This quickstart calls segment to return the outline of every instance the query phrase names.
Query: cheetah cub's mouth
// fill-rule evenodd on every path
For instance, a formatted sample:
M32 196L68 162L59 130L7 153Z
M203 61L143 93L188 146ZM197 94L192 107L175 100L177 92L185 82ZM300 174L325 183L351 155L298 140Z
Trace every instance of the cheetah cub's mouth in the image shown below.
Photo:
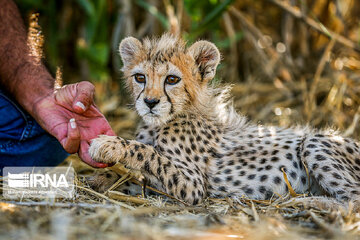
M208 81L214 77L216 67L220 60L220 53L214 44L206 41L198 41L188 48L185 47L185 42L182 40L169 34L165 34L160 39L144 39L142 42L132 37L125 38L121 43L119 49L124 65L122 69L125 75L127 85L134 99L136 110L146 123L152 125L160 125L165 123L184 111L188 111L192 108L196 108L200 101L201 91L205 91Z

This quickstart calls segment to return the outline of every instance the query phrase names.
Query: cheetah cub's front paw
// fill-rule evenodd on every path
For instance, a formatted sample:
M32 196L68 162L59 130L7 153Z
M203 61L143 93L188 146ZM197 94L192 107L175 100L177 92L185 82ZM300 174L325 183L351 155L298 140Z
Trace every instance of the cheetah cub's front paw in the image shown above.
M122 147L120 143L121 138L114 136L101 135L97 138L92 140L89 149L89 153L92 159L98 162L105 163L115 163L121 160L122 154L121 147Z

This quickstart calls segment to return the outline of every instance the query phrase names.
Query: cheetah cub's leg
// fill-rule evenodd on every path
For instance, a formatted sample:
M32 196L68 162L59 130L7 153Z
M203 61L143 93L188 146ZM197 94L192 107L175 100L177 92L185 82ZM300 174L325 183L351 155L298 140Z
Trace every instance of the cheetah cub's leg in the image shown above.
M189 203L194 204L198 204L205 197L206 189L204 184L198 184L194 185L193 182L186 180L186 175L170 160L165 156L159 152L152 146L148 145L132 140L125 140L119 137L102 135L98 138L94 139L91 144L89 150L90 155L95 161L107 163L115 163L119 162L132 169L140 170L146 176L148 176L151 183L161 187L166 192L171 195L184 200ZM195 174L197 178L202 179L201 182L205 182L200 172Z
M316 135L307 137L303 145L302 157L306 163L308 167L310 175L315 179L324 190L334 197L340 200L360 200L360 153L359 145L354 140L332 135L328 135L316 134Z

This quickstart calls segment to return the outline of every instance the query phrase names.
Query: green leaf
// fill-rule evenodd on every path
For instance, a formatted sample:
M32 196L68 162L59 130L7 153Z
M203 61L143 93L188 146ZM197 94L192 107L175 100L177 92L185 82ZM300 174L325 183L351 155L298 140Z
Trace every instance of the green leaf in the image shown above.
M234 0L225 0L222 2L209 13L202 22L199 27L199 28L203 28L204 27L210 23L215 19L221 15L227 8L228 6L234 2Z
M77 0L78 4L81 6L88 16L94 16L95 14L95 10L94 6L92 2L88 0Z
M109 79L109 75L108 70L106 67L99 67L94 64L89 64L90 75L91 79L96 81L105 82Z
M136 3L141 7L142 7L153 15L158 19L165 29L169 29L169 23L167 17L160 12L158 10L156 7L143 0L136 0Z
M94 62L98 63L103 66L106 65L109 57L109 53L110 49L107 43L98 43L94 45L90 48L91 58L92 60L93 58Z
M105 43L96 43L98 44L91 45L87 47L84 47L78 46L78 54L80 58L87 59L92 62L98 65L103 66L107 65L109 54L110 49L109 46Z
M199 2L187 1L185 2L188 4L186 7L192 17L194 16L198 19L204 19L200 23L196 24L196 19L192 18L194 25L193 23L192 29L189 35L189 40L195 40L200 35L206 31L210 29L219 30L219 22L218 20L221 16L234 1L235 0L225 0L221 1L215 1L218 3L215 5L209 2L197 1ZM204 14L207 13L207 15Z

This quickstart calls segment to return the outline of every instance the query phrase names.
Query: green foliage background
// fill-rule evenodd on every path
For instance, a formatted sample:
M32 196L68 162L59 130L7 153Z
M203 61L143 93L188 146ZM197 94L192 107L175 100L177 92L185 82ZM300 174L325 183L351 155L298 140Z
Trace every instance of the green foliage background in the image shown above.
M104 81L111 79L119 79L118 75L121 64L116 51L121 38L131 34L137 35L126 30L129 16L123 12L125 1L97 0L67 0L63 1L49 0L16 0L18 5L25 19L31 13L35 12L40 13L39 21L45 37L45 47L46 63L53 74L58 66L62 66L64 82L71 82L79 80ZM221 37L222 33L219 23L222 12L235 0L227 0L223 1L217 0L184 0L184 9L189 17L190 23L189 33L184 36L191 41L206 34L219 43L222 48L226 48L229 44L228 40ZM146 31L146 35L158 34L169 29L168 19L160 1L135 0L127 2L132 5L132 20L135 24L135 29L147 14L153 15L157 22L157 26L152 28L153 32ZM213 29L209 33L207 29Z

